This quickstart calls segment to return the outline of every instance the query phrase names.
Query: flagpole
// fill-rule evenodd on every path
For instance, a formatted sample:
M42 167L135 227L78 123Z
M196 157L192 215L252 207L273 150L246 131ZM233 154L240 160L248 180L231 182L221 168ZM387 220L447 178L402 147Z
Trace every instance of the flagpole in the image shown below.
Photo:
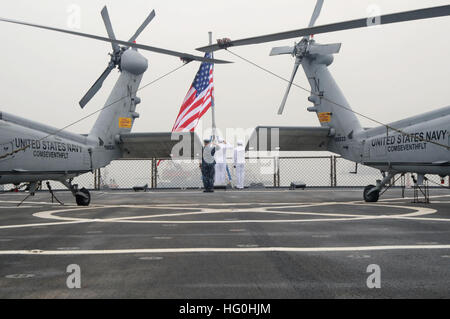
M216 128L215 109L215 100L214 91L213 89L211 100L212 118L212 141L215 142L216 140ZM212 33L213 32L209 32L209 44L211 45L213 44ZM212 58L211 56L212 60L214 58L214 54L215 53L211 52ZM213 65L213 77L214 75L214 63Z

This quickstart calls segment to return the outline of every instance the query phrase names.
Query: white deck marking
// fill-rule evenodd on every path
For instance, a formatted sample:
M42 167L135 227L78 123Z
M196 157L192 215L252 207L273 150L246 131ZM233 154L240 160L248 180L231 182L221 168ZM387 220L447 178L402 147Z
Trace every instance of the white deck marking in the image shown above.
M60 204L59 203L43 202L35 202L29 201L25 203L28 205L47 205L56 206L60 206ZM17 204L21 203L23 201L6 201L0 200L0 203L4 203Z
M273 252L350 252L373 251L385 251L408 250L443 250L450 249L450 245L389 245L385 246L367 246L345 247L266 247L244 248L183 248L139 249L105 250L75 250L69 251L47 250L10 250L0 251L0 255L37 255L41 256L72 255L108 255L131 254L167 254L190 253L250 253Z
M63 221L84 222L121 223L160 224L232 224L255 223L300 223L323 222L353 221L375 219L399 219L406 218L411 219L426 215L435 214L437 210L429 208L392 205L384 204L380 205L372 204L364 204L357 202L329 202L327 203L305 204L291 204L287 207L282 206L281 204L251 208L196 208L201 211L194 212L158 214L139 216L131 216L114 218L94 219L85 218L65 217L54 215L59 213L78 212L88 210L119 208L125 208L142 209L155 208L155 206L143 205L113 205L83 208L73 208L47 211L39 212L32 215L36 217ZM286 208L292 209L299 208L311 208L323 206L332 206L334 205L362 206L385 207L408 210L413 211L410 213L387 215L342 214L330 213L302 212L278 211L275 209ZM155 218L168 217L179 217L199 215L230 214L236 213L280 214L295 216L309 216L334 217L332 218L300 219L276 219L216 220L154 220ZM180 208L165 205L156 207L174 210L178 210ZM212 207L216 206L216 204L206 204L197 206ZM250 204L239 204L245 206ZM143 219L153 219L151 220L141 220Z
M406 220L450 222L450 219L423 217L434 214L438 211L428 207L405 206L407 204L386 203L374 204L352 201L351 202L293 203L233 203L229 204L223 203L196 204L189 208L184 204L128 205L99 205L88 207L64 207L60 209L48 210L35 213L34 217L55 221L49 223L0 226L0 229L66 225L86 223L125 223L158 224L169 227L175 227L179 224L206 224L285 223L335 222L369 220ZM134 254L168 254L191 253L248 253L281 252L293 253L322 252L357 252L380 251L415 250L438 250L450 249L450 245L430 243L407 245L368 246L346 247L255 247L250 244L237 247L221 248L208 247L186 248L181 247L177 248L123 249L92 250L74 249L76 247L54 250L8 250L0 251L0 255L58 256L69 255L111 255ZM101 210L120 209L126 210L131 209L160 209L168 213L156 213L152 215L109 218L89 218L71 217L69 213L75 213L93 211L101 217ZM210 216L226 214L233 218L235 213L253 213L256 219L216 220L182 220L180 218L199 215ZM400 210L390 215L378 215L374 213L358 214L359 207L374 207L381 211L385 208L392 208ZM299 211L294 210L313 210L317 207L334 207L333 211L339 210L341 206L351 206L345 211L356 212L343 214L335 213ZM278 214L289 216L315 216L323 218L309 219L271 219L270 218ZM237 227L229 231L247 231ZM153 237L157 239L169 239L169 237ZM289 209L295 211L280 211L280 209ZM257 219L262 215L269 219ZM155 218L168 219L170 220L155 220ZM237 205L241 208L233 208Z
M157 220L147 221L123 220L119 221L109 220L102 220L102 222L112 222L129 223L152 224L166 224L170 223L175 224L243 224L254 223L259 224L268 223L272 224L279 223L309 223L313 222L352 221L361 220L376 219L379 217L357 217L353 218L335 218L325 219L327 218L319 219L306 219L302 220L296 219L288 219L266 220L238 220L234 221L224 220L203 220L187 221Z
M84 223L93 222L91 221L69 221L67 222L62 222L44 223L28 224L16 225L12 225L0 226L0 229L6 229L23 228L32 227L51 226L66 225L73 224Z
M81 223L131 223L154 224L171 224L177 226L174 224L234 224L257 223L290 223L295 224L299 223L336 222L381 219L395 219L442 222L450 222L450 219L442 218L423 218L423 216L433 214L438 211L430 208L389 204L371 204L362 202L352 201L351 202L293 203L221 203L199 204L187 208L185 204L127 205L97 205L89 207L81 207L71 206L59 209L38 212L32 215L35 217L53 220L57 220L58 222L24 224L20 225L8 225L0 226L0 230L17 228L67 225ZM371 206L377 208L387 207L413 211L409 213L387 215L345 214L329 213L280 211L276 209L298 209L333 206ZM112 209L110 208L157 209L173 210L176 212L163 214L109 218L81 218L57 215L57 214L93 210ZM165 217L167 218L212 214L234 214L236 213L280 214L294 216L320 216L329 218L303 219L253 219L241 220L237 219L215 220L153 220L157 218ZM227 206L236 206L237 204L242 208L227 208ZM199 211L189 212L178 212L185 210L195 210ZM436 198L449 197L446 195L436 196ZM51 204L41 202L35 204ZM389 201L394 199L384 200Z

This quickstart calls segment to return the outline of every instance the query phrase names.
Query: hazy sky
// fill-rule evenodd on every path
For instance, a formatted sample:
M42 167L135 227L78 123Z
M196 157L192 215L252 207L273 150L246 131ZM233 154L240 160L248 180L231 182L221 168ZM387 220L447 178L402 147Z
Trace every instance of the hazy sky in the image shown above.
M315 36L319 43L343 42L343 46L330 69L350 103L355 110L385 123L450 105L449 81L450 77L449 43L450 17L384 26L377 29L360 29ZM140 43L203 55L193 50L208 43L208 31L214 31L214 39L228 37L234 39L307 27L316 0L203 1L137 0L122 1L92 0L67 1L63 0L5 0L0 3L1 17L66 28L72 3L81 9L81 31L106 36L106 32L100 14L103 5L107 4L117 38L128 40L151 10L155 8L157 16L138 39ZM102 42L0 22L0 36L2 43L0 66L0 110L33 119L57 127L62 127L103 106L119 74L116 70L108 79L99 94L90 102L85 110L79 109L78 102L106 67L111 46ZM277 111L286 87L285 83L224 52L219 52L215 57L234 61L234 65L216 66L215 74L217 119L219 128L249 128L261 125L318 126L316 115L306 112L308 93L293 87L284 116L278 116ZM192 63L168 78L140 92L142 103L138 109L141 116L134 128L135 132L170 131L182 101L199 67L199 63ZM383 14L447 4L448 0L326 0L317 25L366 17L368 5L375 4L379 6ZM272 46L292 45L296 39L232 49L238 53L285 77L290 77L294 62L291 56L268 57ZM143 52L149 60L150 67L143 79L143 85L181 64L178 58ZM95 117L71 128L73 132L88 133ZM296 79L297 84L309 87L303 72L299 72ZM364 127L376 125L362 119Z

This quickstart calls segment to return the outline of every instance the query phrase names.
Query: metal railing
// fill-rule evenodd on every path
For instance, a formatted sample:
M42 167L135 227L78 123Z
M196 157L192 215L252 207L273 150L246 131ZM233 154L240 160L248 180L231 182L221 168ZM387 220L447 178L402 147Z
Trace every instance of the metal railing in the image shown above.
M375 184L377 179L382 179L380 171L366 166L358 165L339 156L329 156L293 157L264 157L247 159L245 167L245 187L288 187L293 183L304 183L309 187L364 187L371 184ZM175 161L164 159L135 159L115 161L105 168L97 170L92 174L86 174L75 179L74 183L90 189L130 189L136 186L146 186L151 189L190 189L203 187L199 165L199 160L187 160ZM230 179L226 179L234 186L235 174L231 158L227 160ZM434 184L442 184L439 176L428 175L427 178ZM407 187L412 185L412 179L407 175L404 180ZM445 186L450 185L449 179Z
M304 183L308 187L363 187L376 184L376 180L382 179L380 171L363 165L358 165L339 156L329 156L291 157L270 157L248 158L245 167L245 187L268 187L275 188L288 187L293 183ZM198 189L203 187L199 160L185 160L173 161L169 159L158 159L131 159L115 161L108 166L80 176L74 179L73 183L91 190L114 189L131 189L136 186L146 186L150 189ZM444 185L441 184L442 180L439 176L427 175L431 187L436 186L450 187L450 178L446 179ZM395 186L413 187L413 182L410 174L406 174L405 178L399 180ZM231 159L228 159L228 167L230 179L226 179L234 187L235 173ZM51 182L52 188L56 190L66 189L63 185L57 182ZM3 185L0 189L9 190L14 185ZM41 188L46 189L45 182Z

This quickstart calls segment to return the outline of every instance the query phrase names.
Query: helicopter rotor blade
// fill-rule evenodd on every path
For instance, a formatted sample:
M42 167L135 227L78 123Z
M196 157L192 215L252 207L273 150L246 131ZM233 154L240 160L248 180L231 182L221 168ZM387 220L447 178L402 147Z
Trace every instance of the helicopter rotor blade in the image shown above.
M278 112L278 115L282 115L284 111L285 107L290 91L297 72L299 67L301 63L300 59L297 58L295 63L292 75L288 86L282 102Z
M295 51L295 47L285 46L281 47L275 47L271 50L270 55L271 56L288 54L293 55Z
M102 74L84 96L80 101L79 104L83 109L96 94L101 88L104 82L111 72L115 67L115 65L111 64L110 64Z
M152 10L152 11L143 23L138 29L134 35L132 36L128 42L134 42L143 31L154 18L156 15L155 10Z
M372 26L370 17L361 19L354 20L307 28L284 32L260 36L233 41L226 41L225 43L202 47L197 49L198 50L204 52L209 52L216 51L230 47L264 43L269 42L283 40L308 36L314 34L319 34L368 27ZM450 5L441 6L428 8L391 14L384 15L380 16L380 24L382 25L403 22L433 18L448 16L450 15Z
M320 15L324 2L324 0L317 0L317 2L311 18L310 22L308 26L310 28L312 28L315 24ZM313 36L311 35L303 37L306 39L309 39Z
M339 53L342 45L341 43L336 43L338 44L327 44L323 45L319 44L313 44L309 46L308 53L311 54L330 55Z
M217 64L222 64L231 63L231 62L222 60L205 58L206 57L197 56L186 53L164 49L159 48L135 43L131 43L126 41L116 40L100 36L68 30L51 27L15 20L0 18L0 21L21 25L23 25L42 29L59 32L78 36L93 39L100 41L118 44L126 46L167 55L179 57L186 62L197 61L212 63Z
M317 20L320 15L324 2L324 0L318 0L309 24L308 27L310 28L314 26Z
M108 10L106 6L105 5L101 12L102 18L104 22L109 38L113 40L116 40L115 34L113 30L111 21L109 15ZM119 45L117 43L113 43L112 41L111 45L112 43L113 52L118 52L120 49Z

